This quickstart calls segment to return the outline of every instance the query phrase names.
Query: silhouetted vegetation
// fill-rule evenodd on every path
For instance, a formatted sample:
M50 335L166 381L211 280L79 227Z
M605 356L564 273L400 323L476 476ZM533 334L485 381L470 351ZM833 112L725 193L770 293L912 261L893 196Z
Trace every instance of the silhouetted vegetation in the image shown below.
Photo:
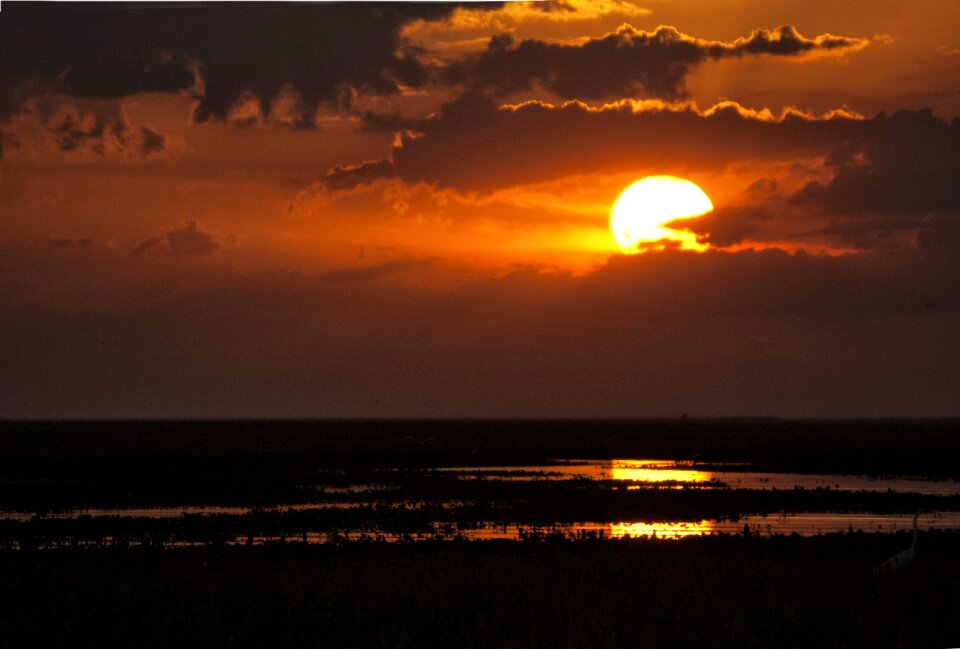
M429 491L431 500L441 500L456 480L442 476L409 480L409 470L441 466L543 464L559 458L664 458L708 463L729 461L753 463L743 469L815 472L960 476L960 420L898 421L661 420L657 421L488 421L145 422L0 422L0 509L44 512L86 507L211 504L249 506L264 506L316 501L316 485L403 484L402 496L378 495L380 501L418 498L416 484ZM496 497L482 492L476 498Z
M378 491L353 496L365 499L353 507L328 506L305 509L254 510L243 514L185 514L177 517L157 518L143 516L83 515L67 518L35 516L29 520L0 520L0 546L12 547L19 544L44 547L74 543L98 543L101 538L120 538L139 544L230 541L250 537L296 537L312 533L337 533L358 532L402 534L430 533L436 523L449 523L462 530L487 522L545 528L578 522L737 520L741 515L772 515L802 512L845 512L910 513L922 507L928 510L960 511L960 496L932 496L906 493L848 492L825 489L759 490L689 487L684 489L656 488L629 490L587 480L540 482L459 481L446 477L452 488L438 491L438 500L431 500L411 476L411 490L418 492L417 501L378 500Z
M50 552L0 552L0 646L120 646L341 647L795 647L799 646L876 647L955 646L960 638L960 534L953 532L924 532L916 564L901 574L874 574L872 567L909 542L906 535L843 534L809 538L716 536L673 541L589 539L573 542L556 537L535 537L522 542L339 543L317 546L278 544L260 547L213 546L171 550L144 548L67 549Z
M736 470L922 475L941 478L960 476L960 421L802 422L767 420L688 421L490 422L9 422L0 424L0 510L26 513L23 520L0 520L0 647L81 645L86 646L377 647L551 647L780 646L896 647L949 646L960 642L960 531L925 531L914 565L900 574L874 574L873 566L910 544L906 534L849 533L803 538L797 536L715 535L672 541L604 538L601 533L566 534L563 526L578 522L734 520L742 516L808 512L909 513L918 509L959 511L960 496L820 489L740 489L719 482L631 485L613 480L545 479L547 474L527 471L514 481L497 468L464 474L436 467L547 465L560 458L659 458L691 461L703 468L722 462L752 463ZM232 506L241 511L167 517L88 515L84 508ZM524 527L519 541L465 541L457 532L483 523Z
M111 460L123 460L135 468L138 462L178 462L186 473L200 465L216 473L219 467L206 465L213 458L257 475L266 470L324 466L450 466L468 464L532 464L555 458L645 457L716 462L729 461L755 463L771 470L842 473L898 473L952 476L960 475L955 459L960 451L960 419L922 420L659 419L655 420L425 420L213 421L0 422L0 462L5 470L23 467L23 462L42 462L50 471L69 471L77 462L100 461L112 468ZM269 458L271 464L263 468L262 460Z

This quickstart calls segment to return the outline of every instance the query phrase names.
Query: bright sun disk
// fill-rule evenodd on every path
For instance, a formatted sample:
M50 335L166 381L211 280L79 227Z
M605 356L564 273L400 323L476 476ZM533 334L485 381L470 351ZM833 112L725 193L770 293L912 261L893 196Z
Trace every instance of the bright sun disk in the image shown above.
M667 175L657 175L643 178L630 185L619 195L611 210L610 229L616 241L624 253L633 253L650 246L643 245L661 242L689 250L705 250L707 246L698 242L694 233L665 227L667 223L677 219L698 217L713 210L712 202L702 189L689 180Z

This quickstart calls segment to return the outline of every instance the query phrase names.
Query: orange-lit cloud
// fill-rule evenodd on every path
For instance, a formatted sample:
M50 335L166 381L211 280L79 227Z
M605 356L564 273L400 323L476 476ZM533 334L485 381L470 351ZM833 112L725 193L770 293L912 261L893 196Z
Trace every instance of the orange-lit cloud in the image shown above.
M796 56L816 52L846 53L864 48L868 40L824 34L811 39L803 36L792 26L786 25L773 30L757 30L748 36L728 42L704 40L685 34L671 26L661 26L652 32L643 31L625 23L615 32L577 44L552 43L532 38L515 43L509 35L494 36L485 51L450 64L443 74L446 82L461 83L470 88L488 90L500 95L531 89L535 83L563 98L597 99L638 95L670 98L683 94L683 82L692 67L705 60L759 55Z
M791 240L798 242L833 239L846 249L910 244L910 234L928 226L935 215L960 211L956 189L960 180L960 164L957 127L926 112L904 112L867 119L841 110L819 117L788 110L778 117L767 111L749 110L730 101L702 111L694 104L628 100L597 106L571 101L560 106L539 102L499 106L487 96L468 93L442 108L437 115L417 125L417 131L402 135L390 158L332 171L327 184L332 191L392 175L410 183L424 182L468 192L488 193L577 175L587 168L595 174L635 173L635 177L655 173L721 172L738 166L747 170L763 161L788 161L821 157L826 177L814 178L799 186L784 179L762 178L736 203L722 204L714 217L700 220L695 227L702 239L724 247L749 239L762 242L764 228L779 231L771 241ZM806 222L787 223L788 213L807 207ZM781 190L789 184L792 197Z
M624 100L596 107L575 100L558 106L538 101L503 107L484 95L466 93L418 126L417 132L403 134L393 150L391 162L398 176L410 182L425 181L467 190L489 191L496 188L540 182L589 169L593 172L656 169L666 172L703 168L721 168L743 159L786 159L827 152L833 143L845 140L863 128L862 120L846 115L831 115L817 120L791 112L776 118L768 112L751 111L730 102L702 111L692 104ZM354 171L361 178L374 167L364 166ZM337 181L346 183L346 169L336 173ZM376 167L381 176L386 172L385 162Z
M613 16L631 18L651 14L650 10L628 0L560 0L545 2L507 2L498 7L457 6L448 16L435 19L417 19L402 27L401 36L414 41L428 39L432 42L439 40L448 42L455 37L462 41L474 34L505 33L528 27L532 24L571 23L581 23L595 20L600 17Z

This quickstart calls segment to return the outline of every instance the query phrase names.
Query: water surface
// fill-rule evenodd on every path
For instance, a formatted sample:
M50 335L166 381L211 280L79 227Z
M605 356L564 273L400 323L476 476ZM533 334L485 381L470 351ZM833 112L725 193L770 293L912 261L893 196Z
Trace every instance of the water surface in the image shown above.
M552 465L533 465L502 467L461 467L438 469L454 472L464 476L485 477L509 480L562 480L569 479L614 480L651 484L656 483L675 482L708 484L719 483L737 489L759 489L763 490L804 488L809 489L825 488L846 491L897 492L947 496L960 494L960 480L933 480L906 476L878 477L863 475L821 474L745 471L744 464L710 464L710 470L699 469L694 463L670 460L628 459L607 460L571 460Z

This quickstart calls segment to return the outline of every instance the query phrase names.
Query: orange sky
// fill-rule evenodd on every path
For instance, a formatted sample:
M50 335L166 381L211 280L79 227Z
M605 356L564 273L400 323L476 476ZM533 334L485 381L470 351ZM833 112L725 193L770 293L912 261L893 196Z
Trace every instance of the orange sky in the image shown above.
M0 161L0 416L664 416L680 415L888 416L958 415L960 246L960 5L951 1L571 1L496 5L330 4L145 8L8 2L0 19ZM706 254L665 250L625 258L608 231L611 204L629 183L655 173L690 178L708 194L716 209L688 226L711 250Z

